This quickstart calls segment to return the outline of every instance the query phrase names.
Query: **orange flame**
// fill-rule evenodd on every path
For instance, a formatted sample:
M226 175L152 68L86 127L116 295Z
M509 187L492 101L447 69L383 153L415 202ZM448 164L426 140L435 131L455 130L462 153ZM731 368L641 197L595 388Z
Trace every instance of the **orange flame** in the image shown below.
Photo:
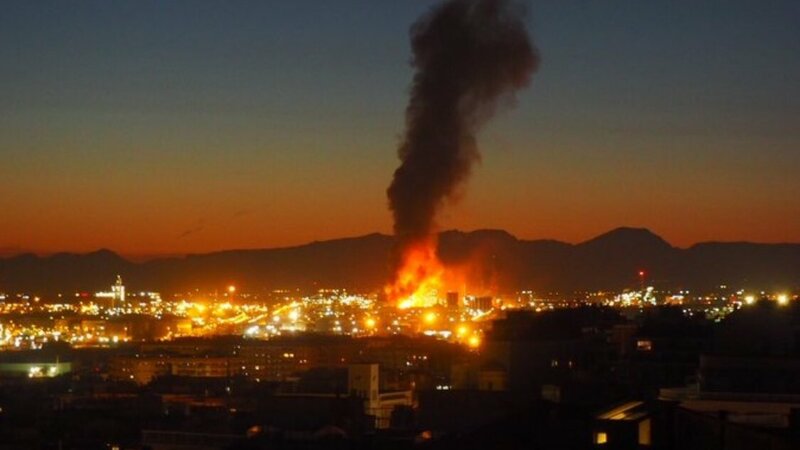
M446 299L447 292L455 292L466 296L468 280L473 280L470 287L476 292L492 295L495 290L485 282L475 285L474 280L480 280L486 277L487 270L485 264L480 261L486 258L481 252L476 251L457 262L449 262L445 266L437 256L437 241L434 237L411 244L405 249L393 282L384 287L384 291L388 301L401 309L428 308L436 306Z
M436 245L434 241L425 241L408 248L403 255L400 267L396 275L394 283L387 286L385 292L389 300L397 303L398 308L402 309L415 308L425 308L435 306L438 302L438 297L442 292L444 287L445 269L436 255Z

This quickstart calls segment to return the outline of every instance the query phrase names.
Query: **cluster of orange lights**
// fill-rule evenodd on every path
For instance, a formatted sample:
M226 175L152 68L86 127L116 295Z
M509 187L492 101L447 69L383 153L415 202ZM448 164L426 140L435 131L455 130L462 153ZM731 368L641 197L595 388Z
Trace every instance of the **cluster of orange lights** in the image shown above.
M474 349L480 347L482 341L479 334L479 330L475 330L470 324L464 323L460 323L452 330L456 341L465 344ZM428 310L421 315L421 321L425 326L432 327L439 321L439 316L434 310Z
M474 348L478 348L481 344L481 340L480 336L476 334L466 325L462 324L457 327L455 331L456 337L460 342L466 343L469 347Z

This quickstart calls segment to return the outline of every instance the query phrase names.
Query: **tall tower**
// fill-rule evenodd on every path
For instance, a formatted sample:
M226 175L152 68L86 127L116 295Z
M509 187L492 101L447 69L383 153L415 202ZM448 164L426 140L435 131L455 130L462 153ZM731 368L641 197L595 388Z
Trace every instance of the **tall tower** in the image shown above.
M126 295L125 294L125 286L124 286L120 275L117 275L116 282L112 287L113 298L112 299L112 307L124 304Z
M454 309L458 309L459 307L459 293L454 291L450 292L447 292L447 304L448 308Z

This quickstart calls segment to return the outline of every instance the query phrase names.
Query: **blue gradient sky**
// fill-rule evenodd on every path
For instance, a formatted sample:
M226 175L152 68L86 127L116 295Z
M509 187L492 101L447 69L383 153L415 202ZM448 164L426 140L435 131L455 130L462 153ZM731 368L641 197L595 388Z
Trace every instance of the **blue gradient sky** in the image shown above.
M392 229L384 193L394 169L410 77L408 26L435 2L424 0L364 0L255 2L163 1L105 1L73 2L4 1L0 8L0 248L83 251L104 247L135 255L286 245ZM520 237L580 241L619 225L646 226L682 247L703 240L800 241L800 1L565 1L530 1L530 26L543 61L531 87L520 95L515 109L501 113L481 135L483 158L459 203L446 209L439 223L446 228L504 228Z

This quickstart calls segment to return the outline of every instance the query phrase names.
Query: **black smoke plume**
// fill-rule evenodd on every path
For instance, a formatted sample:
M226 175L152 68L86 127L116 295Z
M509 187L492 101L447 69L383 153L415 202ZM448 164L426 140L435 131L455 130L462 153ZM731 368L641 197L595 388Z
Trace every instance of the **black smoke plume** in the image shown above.
M406 114L406 131L398 153L402 163L395 172L388 194L400 254L407 247L431 238L435 231L435 218L442 205L454 197L459 187L470 175L472 164L481 158L476 143L476 134L484 123L493 115L499 102L511 99L515 91L528 85L539 60L524 23L524 10L512 0L449 0L435 7L413 25L410 32L415 72Z

